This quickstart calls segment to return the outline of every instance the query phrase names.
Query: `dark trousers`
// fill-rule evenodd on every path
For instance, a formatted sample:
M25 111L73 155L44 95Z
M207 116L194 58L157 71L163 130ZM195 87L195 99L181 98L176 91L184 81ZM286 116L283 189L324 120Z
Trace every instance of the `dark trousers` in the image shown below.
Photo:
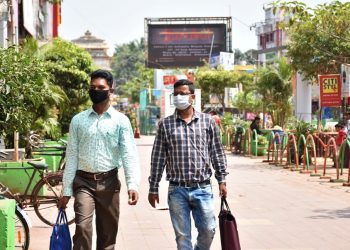
M119 205L120 183L117 174L102 180L91 180L77 175L74 180L73 185L73 190L75 199L74 204L76 229L75 234L73 237L73 250L88 250L92 249L92 232L93 234L92 222L94 211L96 215L97 250L114 250L118 228L119 214Z

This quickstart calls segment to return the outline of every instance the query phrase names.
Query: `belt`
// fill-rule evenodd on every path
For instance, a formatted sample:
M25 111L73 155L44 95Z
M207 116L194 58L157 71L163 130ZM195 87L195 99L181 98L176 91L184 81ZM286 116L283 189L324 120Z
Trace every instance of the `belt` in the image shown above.
M115 169L109 170L111 171L96 173L91 173L80 170L77 170L76 175L87 179L94 180L103 180L111 176L116 175L118 171L116 167Z
M179 182L169 181L170 185L177 186L185 187L189 188L194 187L201 187L211 184L211 182L209 178L208 180L207 180L200 182Z

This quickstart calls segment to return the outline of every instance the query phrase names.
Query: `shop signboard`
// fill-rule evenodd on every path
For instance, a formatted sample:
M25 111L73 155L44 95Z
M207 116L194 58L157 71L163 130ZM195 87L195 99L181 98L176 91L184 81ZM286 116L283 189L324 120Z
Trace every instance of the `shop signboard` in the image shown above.
M163 84L166 86L170 85L174 85L177 80L177 76L175 75L164 75L163 78Z
M341 105L341 84L340 75L338 74L330 74L326 75L319 75L320 95L320 106L323 107L340 107Z

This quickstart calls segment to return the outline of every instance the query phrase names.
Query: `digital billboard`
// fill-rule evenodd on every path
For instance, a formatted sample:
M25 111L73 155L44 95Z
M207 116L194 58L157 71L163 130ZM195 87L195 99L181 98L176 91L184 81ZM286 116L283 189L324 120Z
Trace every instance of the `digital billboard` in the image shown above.
M218 55L222 52L227 51L226 40L226 24L148 24L148 56L146 62L146 66L152 68L192 67L200 66L209 61L209 57Z

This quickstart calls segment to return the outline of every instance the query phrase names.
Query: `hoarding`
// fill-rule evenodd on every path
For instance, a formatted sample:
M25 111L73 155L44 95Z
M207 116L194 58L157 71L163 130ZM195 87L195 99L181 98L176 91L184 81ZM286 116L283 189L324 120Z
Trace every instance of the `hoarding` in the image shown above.
M202 66L206 62L208 62L211 56L219 55L223 50L223 52L227 51L226 44L226 24L148 24L148 56L146 62L146 66L152 68L190 67Z
M337 107L341 106L341 86L340 75L338 74L331 74L327 75L319 75L320 91L320 106L323 107Z

